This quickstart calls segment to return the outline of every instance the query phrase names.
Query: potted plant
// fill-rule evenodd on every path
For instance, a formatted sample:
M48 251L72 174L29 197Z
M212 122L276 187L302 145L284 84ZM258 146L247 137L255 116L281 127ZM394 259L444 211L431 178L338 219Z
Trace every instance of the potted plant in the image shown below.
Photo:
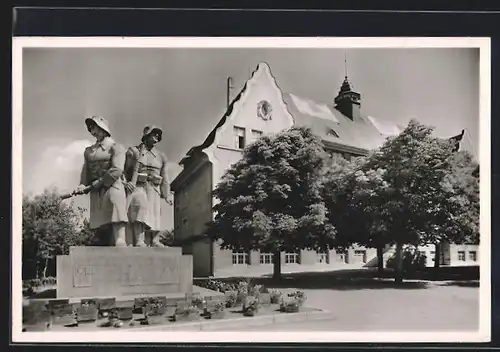
M306 300L306 296L304 292L302 291L295 291L295 292L288 294L288 296L293 298L296 299L299 305L299 306L303 306L303 305Z
M237 301L238 295L237 291L226 291L225 294L226 301L225 299L227 309L235 306Z
M291 313L298 312L300 307L299 302L296 298L289 298L287 299L283 299L281 302L280 307L280 311L288 313Z
M282 296L282 292L278 290L272 290L269 292L270 296L270 303L273 304L279 304L281 300Z
M212 319L220 319L224 317L225 315L225 309L224 311L225 306L225 302L221 301L217 301L208 311L207 318Z
M243 311L244 316L254 316L258 311L259 307L259 303L257 299L253 297L248 297L245 305Z

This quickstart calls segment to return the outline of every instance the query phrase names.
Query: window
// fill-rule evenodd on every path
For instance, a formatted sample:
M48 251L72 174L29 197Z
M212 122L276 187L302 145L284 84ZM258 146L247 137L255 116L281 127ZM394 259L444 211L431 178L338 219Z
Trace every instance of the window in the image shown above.
M328 128L327 131L327 135L330 135L334 137L339 138L339 136L335 130L330 128Z
M245 129L243 128L238 127L234 127L234 147L240 149L244 149L245 147Z
M247 264L248 266L249 262L249 257L248 253L240 252L233 252L232 257L232 261L233 265Z
M475 251L469 251L469 260L474 261L474 262L477 261L477 252Z
M351 160L351 154L347 153L343 153L343 158L349 161Z
M298 253L285 253L285 264L298 264L299 262L299 257Z
M430 256L432 261L435 261L435 251L431 251L430 254Z
M354 255L354 256L359 257L361 257L361 259L363 263L366 263L366 251L364 250L355 250Z
M271 253L260 253L260 264L273 264L273 254Z
M256 141L257 140L262 136L263 132L261 131L256 130L252 130L252 141Z
M329 262L329 256L327 252L318 252L317 255L317 262L319 263L323 263L328 264Z
M465 251L458 251L458 260L461 261L465 261Z
M330 152L331 157L336 158L342 158L342 153L333 151Z

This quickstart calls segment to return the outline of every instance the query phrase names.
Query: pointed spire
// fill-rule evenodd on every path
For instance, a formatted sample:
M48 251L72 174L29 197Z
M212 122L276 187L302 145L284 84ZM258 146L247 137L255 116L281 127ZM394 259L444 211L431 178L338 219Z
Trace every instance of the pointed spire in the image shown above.
M348 75L347 64L347 56L346 52L344 53L345 59L345 79L347 80Z

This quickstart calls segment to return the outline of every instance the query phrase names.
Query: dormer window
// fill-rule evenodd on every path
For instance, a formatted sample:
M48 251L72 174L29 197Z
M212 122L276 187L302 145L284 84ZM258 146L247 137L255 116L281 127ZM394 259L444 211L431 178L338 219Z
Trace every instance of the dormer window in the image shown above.
M336 132L336 131L330 128L327 131L327 135L333 136L337 138L339 138L339 136Z

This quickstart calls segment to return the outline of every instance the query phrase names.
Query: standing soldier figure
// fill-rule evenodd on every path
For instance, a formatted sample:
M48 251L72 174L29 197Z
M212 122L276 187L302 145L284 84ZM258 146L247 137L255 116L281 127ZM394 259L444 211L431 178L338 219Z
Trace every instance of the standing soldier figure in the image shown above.
M125 177L127 181L125 185L128 194L127 201L128 209L129 229L136 246L143 247L147 246L145 239L145 233L147 230L151 232L153 238L151 244L156 247L165 247L160 241L159 233L161 225L161 216L160 218L162 197L171 205L169 184L167 174L167 158L165 154L157 150L155 146L162 138L162 131L159 127L153 126L146 126L143 131L142 144L129 148L126 153L125 172Z
M81 181L74 194L90 193L90 229L98 229L98 235L102 245L121 246L126 246L126 222L128 221L126 205L126 195L122 177L125 160L125 148L112 139L108 123L103 117L94 116L85 120L86 126L91 135L96 138L96 143L84 150L84 163L81 174Z

